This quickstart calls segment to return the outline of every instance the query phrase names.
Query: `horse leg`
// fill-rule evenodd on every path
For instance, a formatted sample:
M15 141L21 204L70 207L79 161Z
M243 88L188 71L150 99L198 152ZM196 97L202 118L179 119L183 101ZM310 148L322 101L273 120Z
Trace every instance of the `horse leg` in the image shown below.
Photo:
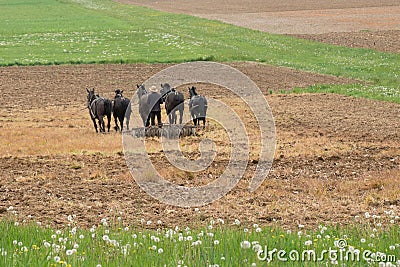
M100 133L104 131L104 121L102 117L100 117L98 118L99 126L99 131Z
M93 120L94 127L96 131L97 134L98 132L97 124L95 118L92 118L92 122Z
M123 131L123 127L124 115L123 115L119 117L119 120L121 128L120 127L121 133Z
M115 129L117 132L119 128L118 125L117 117L114 113L113 117L114 116L115 125Z
M173 123L173 117L171 116L173 116L171 111L168 115L169 123L171 126Z
M108 132L110 132L111 118L111 113L107 115L107 124Z
M179 118L179 123L182 124L183 120L183 109L180 109L179 112L180 120Z
M126 115L128 116L125 116L126 120L126 127L129 132L129 127L130 115Z

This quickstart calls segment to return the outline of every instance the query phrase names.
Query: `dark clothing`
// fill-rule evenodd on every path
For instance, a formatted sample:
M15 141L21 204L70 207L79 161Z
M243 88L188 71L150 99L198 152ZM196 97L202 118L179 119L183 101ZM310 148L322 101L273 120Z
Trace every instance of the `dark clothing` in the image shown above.
M162 125L161 116L161 111L151 111L150 113L150 117L151 125L154 126L155 126L155 117L157 117L157 122L159 127L163 126Z
M147 102L149 106L151 112L154 111L161 112L161 108L160 106L163 102L160 94L156 92L153 92L148 95L148 97Z

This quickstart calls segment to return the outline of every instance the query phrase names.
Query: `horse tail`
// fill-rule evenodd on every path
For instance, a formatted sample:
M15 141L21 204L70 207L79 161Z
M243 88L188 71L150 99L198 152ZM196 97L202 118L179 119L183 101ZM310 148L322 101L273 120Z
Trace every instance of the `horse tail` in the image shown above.
M107 99L106 98L104 102L105 104L105 115L111 115L113 108L113 106L111 100Z

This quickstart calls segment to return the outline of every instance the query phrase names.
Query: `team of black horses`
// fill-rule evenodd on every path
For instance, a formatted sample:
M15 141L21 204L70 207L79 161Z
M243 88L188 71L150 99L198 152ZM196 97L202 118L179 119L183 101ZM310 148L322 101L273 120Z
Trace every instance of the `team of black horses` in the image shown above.
M160 104L164 103L170 124L177 124L178 118L176 113L179 112L179 125L183 122L184 103L185 99L183 94L170 86L169 83L161 84L161 89L159 90L152 86L149 93L143 84L137 86L137 94L139 101L139 113L142 119L144 127L155 126L155 117L157 117L158 126L162 128L161 117L161 113ZM95 128L96 132L106 132L104 117L107 117L107 131L110 132L111 114L113 115L115 123L114 130L123 132L124 127L124 118L126 122L125 128L129 131L129 122L131 114L131 109L130 100L123 96L123 90L115 90L115 95L113 100L102 97L95 93L95 89L86 89L88 94L87 97L87 107ZM203 96L197 94L196 87L193 86L188 88L190 97L189 104L189 109L191 117L195 126L200 126L200 121L202 121L204 127L206 123L207 106L207 99ZM98 121L99 127L99 131L96 120Z

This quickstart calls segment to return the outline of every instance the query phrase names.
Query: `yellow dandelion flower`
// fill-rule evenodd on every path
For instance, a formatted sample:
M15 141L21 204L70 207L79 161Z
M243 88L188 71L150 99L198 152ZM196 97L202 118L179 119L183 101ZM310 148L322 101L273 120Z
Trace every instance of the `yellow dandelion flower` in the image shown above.
M280 236L281 238L285 238L285 237L282 233Z

